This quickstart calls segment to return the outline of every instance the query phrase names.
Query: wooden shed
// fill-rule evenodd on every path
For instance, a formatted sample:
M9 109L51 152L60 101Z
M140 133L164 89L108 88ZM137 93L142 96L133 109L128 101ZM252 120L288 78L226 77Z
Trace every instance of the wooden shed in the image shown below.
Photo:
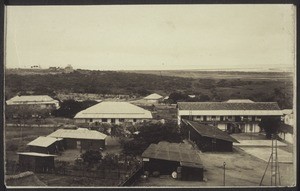
M42 172L46 172L51 170L54 169L54 157L55 155L41 153L31 152L20 152L19 154L18 152L19 158L19 166L21 171L27 171Z
M166 174L170 175L174 171L181 175L181 180L196 180L203 181L203 166L198 151L192 148L192 146L188 144L180 143L159 142L158 144L152 144L142 153L144 169L150 172L158 171L162 174Z
M194 121L190 121L183 119L183 123L181 125L181 130L188 139L196 143L200 150L204 152L207 151L228 152L232 151L233 142L239 143L236 139L232 138L227 132L225 132L214 126L206 125Z
M73 129L60 129L56 131L49 135L47 137L62 138L63 145L65 149L78 149L82 151L83 150L99 150L100 148L104 149L105 147L105 138L106 140L107 135L95 130L91 130L84 128L79 128L75 130Z

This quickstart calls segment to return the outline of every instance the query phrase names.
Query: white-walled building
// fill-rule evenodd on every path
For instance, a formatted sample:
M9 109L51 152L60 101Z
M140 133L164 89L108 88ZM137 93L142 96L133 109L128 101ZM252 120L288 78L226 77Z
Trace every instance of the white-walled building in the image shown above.
M102 102L100 103L95 105L77 113L74 118L75 119L77 123L97 123L95 122L104 123L118 124L127 123L137 123L142 122L148 119L152 119L152 115L151 112L142 108L127 102Z
M6 101L6 104L9 106L18 106L22 105L33 106L37 106L41 108L42 109L51 108L58 109L59 107L59 101L54 99L47 95L24 95L22 96L16 96Z
M212 124L216 125L219 129L224 130L229 130L233 124L237 127L243 132L259 132L260 128L258 125L260 121L263 116L276 116L280 117L283 114L276 102L254 102L250 100L229 100L225 102L178 102L177 106L178 110L178 124L180 125L182 119L186 119L201 122L205 124Z

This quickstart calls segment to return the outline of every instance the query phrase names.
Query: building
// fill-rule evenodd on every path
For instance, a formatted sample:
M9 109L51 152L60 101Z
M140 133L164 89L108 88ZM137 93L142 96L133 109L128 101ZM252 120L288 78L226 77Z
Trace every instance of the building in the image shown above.
M19 165L20 171L27 171L42 172L46 172L50 170L54 169L54 159L55 155L47 154L43 153L29 152L21 152L16 154L20 155L19 156Z
M254 102L250 100L230 100L223 102L177 102L178 116L178 124L180 125L182 119L186 119L192 121L196 121L205 124L212 124L218 127L219 129L224 130L231 132L239 131L244 132L260 132L260 128L258 125L262 117L267 116L282 116L282 112L276 102Z
M37 113L42 110L44 110L50 113L54 110L59 109L59 101L57 100L55 100L49 96L45 95L26 95L22 96L16 96L6 101L7 108L9 108L14 110L18 110L23 109L29 112L29 111L33 112L33 116L35 111Z
M293 111L292 109L284 109L283 111L282 109L283 115L283 119L284 123L289 125L294 126L294 122Z
M184 133L187 138L195 143L201 151L205 152L206 151L231 152L232 150L233 142L239 143L236 139L232 138L227 132L223 131L216 127L212 126L205 125L194 121L190 121L183 119L181 125L181 129Z
M154 94L151 94L143 98L145 100L148 102L153 103L158 103L158 102L163 100L163 96L160 95L156 93L152 93Z
M64 73L70 73L74 71L73 67L71 65L67 65L64 70Z
M39 137L27 144L29 147L30 152L35 152L39 153L52 154L58 153L62 146L61 144L62 138L58 138L39 136L41 137Z
M289 143L293 144L294 142L294 130L293 126L283 123L281 123L278 129L278 136L283 140Z
M76 129L59 129L47 136L50 137L59 138L63 139L62 142L62 147L65 149L78 149L81 151L94 150L99 151L100 148L103 149L105 148L105 140L107 136L107 135L95 130L91 130L84 128L80 128Z
M113 124L132 123L137 123L142 122L148 119L152 119L152 115L151 112L127 102L101 102L76 114L74 118L77 123L82 123L80 124L89 123L109 123Z
M158 144L151 144L142 154L144 170L151 172L158 171L162 174L166 174L170 175L174 171L181 175L181 180L199 180L199 181L203 180L203 165L199 155L198 151L194 149L191 145L182 143L159 142Z

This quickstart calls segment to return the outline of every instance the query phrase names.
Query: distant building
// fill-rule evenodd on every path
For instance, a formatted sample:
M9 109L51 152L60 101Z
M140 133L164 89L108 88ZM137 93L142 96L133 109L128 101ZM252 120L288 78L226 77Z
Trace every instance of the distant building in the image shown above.
M21 109L21 108L29 110L27 111L30 112L35 112L30 110L34 110L37 112L40 110L44 110L49 111L50 114L53 110L59 109L59 101L57 100L55 100L49 96L45 95L26 95L22 96L16 96L6 101L6 104L8 108L15 110ZM35 114L33 113L32 113L33 115Z
M65 73L70 73L74 71L73 67L70 65L69 65L65 67L64 72Z
M44 172L50 171L50 170L54 169L54 157L57 155L46 154L42 153L30 152L20 152L16 154L20 155L19 156L19 168L21 172L24 171Z
M62 140L62 146L66 149L79 149L80 151L85 150L99 150L100 148L104 149L105 147L105 140L107 136L107 135L95 130L91 130L84 128L79 128L75 130L73 129L59 129L49 135L48 136L48 137L61 138Z
M198 151L194 149L191 145L182 143L159 142L158 144L151 144L142 154L144 170L151 172L158 171L162 174L171 175L174 171L178 173L177 174L178 179L185 180L194 180L203 181L203 165L199 155Z
M233 149L232 150L233 142L239 143L238 142L238 141L230 136L228 133L223 131L216 127L212 126L205 125L194 121L190 121L183 119L182 121L181 128L187 138L192 141L196 143L199 149L204 152L207 151L231 152Z
M76 114L74 118L75 119L77 123L109 123L113 124L132 123L137 123L142 122L148 119L152 119L152 115L151 112L146 110L142 108L127 102L101 102Z
M162 100L163 100L163 96L160 95L156 93L152 93L154 94L151 94L143 98L145 100L148 102L153 103L157 103Z
M232 131L233 128L241 131L242 132L260 132L260 128L258 125L262 117L267 116L275 116L282 117L282 112L276 102L254 102L250 100L230 100L225 102L177 102L178 114L178 125L184 119L192 121L196 121L207 125L210 124L217 126L219 129L223 130Z
M27 144L29 147L30 152L35 152L39 153L52 154L58 153L59 149L60 151L62 146L61 144L62 138L45 137L41 136L39 137Z
M282 109L283 115L283 119L284 123L289 125L294 126L294 121L293 110L291 109L284 109L283 111Z
M30 69L43 69L39 66L41 65L34 65L30 66Z

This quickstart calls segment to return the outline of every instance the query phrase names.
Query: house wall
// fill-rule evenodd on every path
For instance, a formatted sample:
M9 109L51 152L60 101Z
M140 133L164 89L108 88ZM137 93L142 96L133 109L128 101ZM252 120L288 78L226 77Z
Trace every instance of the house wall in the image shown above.
M179 125L181 123L181 119L186 119L188 120L200 122L206 124L215 124L219 129L224 130L224 131L229 129L229 125L227 124L234 123L240 128L242 132L248 133L252 132L253 133L257 133L261 131L260 126L259 128L258 124L260 121L262 116L213 116L215 117L209 116L205 116L201 115L193 116L184 115L182 116L178 115L178 123Z
M23 171L29 171L40 172L44 172L54 168L54 157L39 157L35 156L19 155L19 162L20 170Z
M72 139L68 138L63 140L64 141L64 145L66 149L72 149L89 150L98 150L98 152L100 148L105 148L105 140L88 140L76 139Z
M106 118L106 121L105 121L101 118L94 118L92 119L75 119L75 122L79 124L83 124L100 123L116 124L119 125L117 124L130 123L134 124L139 123L141 123L145 121L147 119L141 119L125 118L121 119L117 118L114 118L114 123L112 122L112 118Z
M53 144L48 147L31 146L29 146L30 153L31 152L43 153L48 154L55 154L56 152L56 146L57 145Z
M202 181L203 179L203 168L186 167L184 167L186 166L182 167L182 173L181 171L182 176L181 180L188 181Z
M231 152L233 143L229 141L219 140L221 139L215 139L208 137L204 137L199 134L196 130L188 125L182 125L183 131L182 131L186 137L195 143L196 143L199 149L204 152L209 151L229 152Z
M150 172L151 173L155 171L159 171L161 175L162 174L165 175L169 175L174 171L176 171L178 166L180 166L180 163L177 161L170 161L166 160L154 159L150 158L149 161L145 162L145 161L143 162L144 168L145 170Z

